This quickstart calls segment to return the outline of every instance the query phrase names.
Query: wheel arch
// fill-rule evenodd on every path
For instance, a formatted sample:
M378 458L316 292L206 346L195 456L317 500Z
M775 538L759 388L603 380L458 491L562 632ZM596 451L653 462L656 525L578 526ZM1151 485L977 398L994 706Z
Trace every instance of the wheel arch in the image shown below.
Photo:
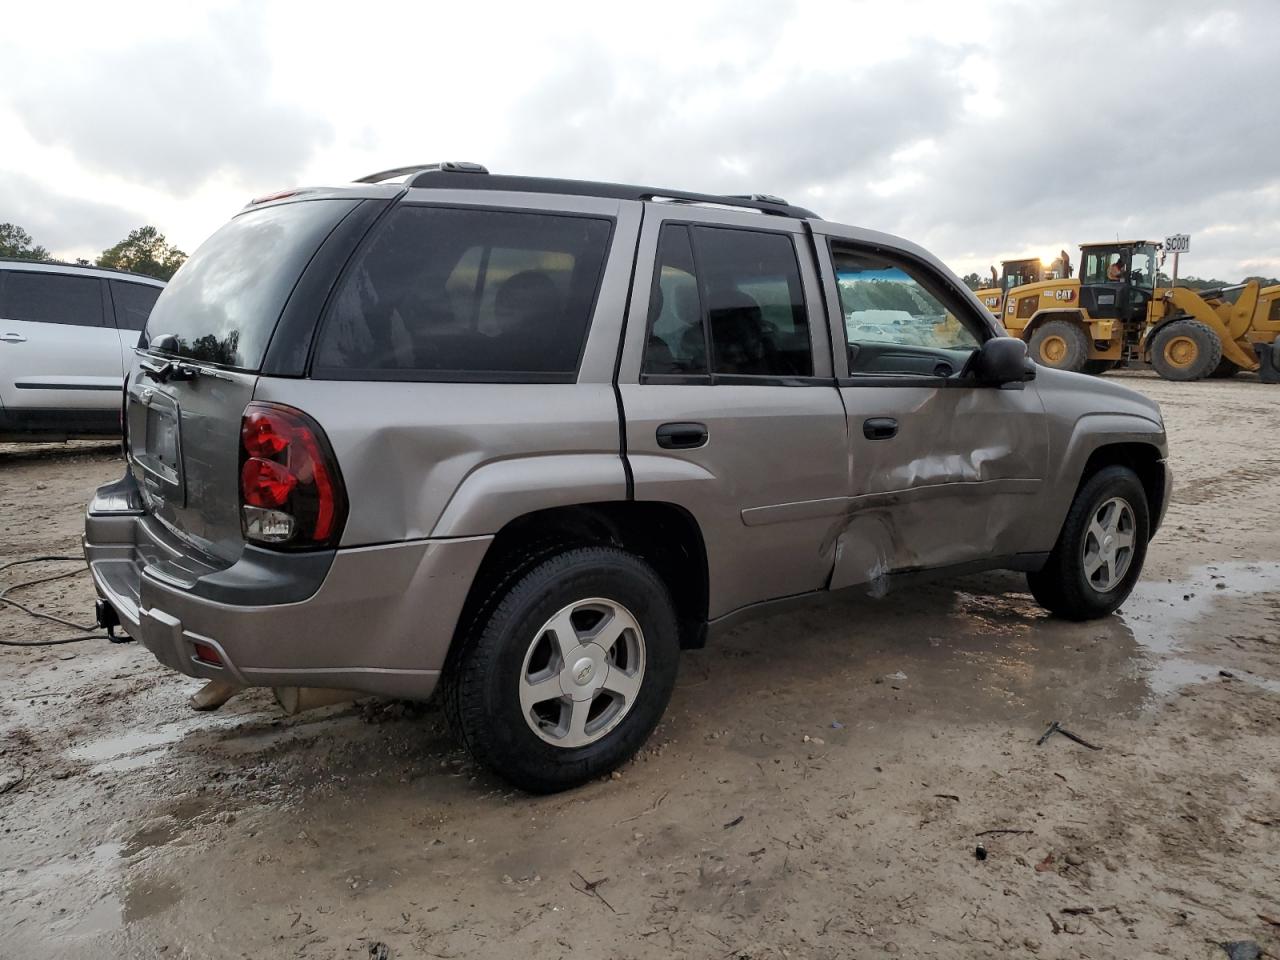
M629 551L649 563L666 584L676 609L681 648L698 648L705 643L709 595L709 575L704 537L695 518L684 508L672 503L613 500L554 507L527 512L508 521L492 539L470 588L458 625L459 637L483 611L485 600L504 583L551 555L565 549L579 546L610 545Z
M1163 453L1160 448L1150 442L1124 440L1101 444L1089 454L1080 475L1073 498L1090 478L1103 469L1110 466L1122 466L1132 470L1139 478L1147 498L1150 518L1149 539L1154 536L1167 507L1167 467Z

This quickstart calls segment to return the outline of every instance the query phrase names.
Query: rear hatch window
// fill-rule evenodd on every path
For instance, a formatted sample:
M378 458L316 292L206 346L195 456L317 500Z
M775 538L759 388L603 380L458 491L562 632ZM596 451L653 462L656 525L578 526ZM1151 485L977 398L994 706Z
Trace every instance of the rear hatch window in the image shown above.
M303 269L330 231L360 201L353 199L324 199L279 204L241 213L211 236L177 272L156 303L147 322L145 338L148 343L165 334L177 338L173 354L196 361L251 371L260 369L269 341L285 304Z

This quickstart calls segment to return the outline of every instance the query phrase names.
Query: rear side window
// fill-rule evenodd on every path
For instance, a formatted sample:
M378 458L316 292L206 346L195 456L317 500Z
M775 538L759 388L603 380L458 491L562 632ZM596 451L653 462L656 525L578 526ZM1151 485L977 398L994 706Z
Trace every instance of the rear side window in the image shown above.
M238 215L204 242L168 283L147 320L145 340L152 341L165 333L177 337L176 355L203 362L251 370L258 369L283 308L303 269L333 227L357 204L357 200L329 199L287 203L258 209Z
M104 326L101 281L94 277L74 276L32 271L6 271L0 274L0 317L12 320L43 322L92 327Z
M732 228L667 224L659 236L658 261L650 297L650 328L643 371L653 375L705 375L708 371L706 343L710 345L710 373L725 376L795 377L812 375L813 363L807 312L793 239L787 234Z
M563 382L575 378L608 247L612 223L606 219L534 213L405 205L395 210L350 266L323 326L315 354L313 376L342 379L445 380Z
M163 288L139 283L111 280L110 285L115 312L117 328L142 332L154 305Z
M651 290L649 312L649 334L646 347L644 369L646 373L665 375L704 375L708 374L706 345L700 300L688 227L668 223L662 229L659 240L657 265Z

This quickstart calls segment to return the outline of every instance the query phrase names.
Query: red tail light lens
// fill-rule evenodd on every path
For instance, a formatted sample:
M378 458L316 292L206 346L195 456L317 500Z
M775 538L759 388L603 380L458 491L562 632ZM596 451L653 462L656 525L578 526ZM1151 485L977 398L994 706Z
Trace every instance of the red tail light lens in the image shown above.
M242 531L248 541L279 548L300 548L335 545L338 540L348 507L336 461L322 431L309 416L292 407L256 401L248 405L242 418L240 472Z

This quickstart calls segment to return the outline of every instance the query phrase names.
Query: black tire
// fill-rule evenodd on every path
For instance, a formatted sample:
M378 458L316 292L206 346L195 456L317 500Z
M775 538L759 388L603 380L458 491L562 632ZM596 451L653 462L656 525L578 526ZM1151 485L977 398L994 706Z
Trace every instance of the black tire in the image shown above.
M1193 381L1207 378L1217 369L1222 360L1222 345L1218 337L1210 327L1199 321L1187 318L1174 321L1159 330L1153 340L1150 355L1151 365L1162 378L1174 381Z
M1222 379L1234 377L1242 369L1230 360L1225 358L1220 361L1218 365L1209 375L1210 379Z
M665 584L647 563L630 553L611 547L590 546L567 549L542 559L496 588L497 593L480 604L478 613L450 660L444 682L445 713L456 735L476 760L519 788L536 793L550 793L574 787L610 772L635 754L658 723L674 689L679 653L678 630L674 607ZM636 698L614 728L585 746L567 748L548 743L532 730L521 706L519 688L526 655L541 626L565 606L589 598L603 598L621 605L634 616L643 636L644 672Z
M1088 334L1079 323L1066 320L1051 320L1038 327L1031 336L1029 353L1036 363L1057 369L1080 372L1085 369L1091 344Z
M1128 596L1140 576L1147 548L1150 526L1149 508L1145 491L1137 475L1127 467L1108 466L1093 474L1078 491L1065 520L1057 542L1044 568L1027 575L1028 585L1037 602L1052 613L1067 620L1082 621L1103 617L1117 609ZM1084 546L1090 524L1098 510L1112 498L1125 499L1131 508L1134 521L1132 554L1126 571L1118 583L1105 592L1099 591L1086 574L1084 564Z
M1118 361L1112 360L1090 360L1085 362L1082 372L1089 375L1100 375L1109 371L1115 368Z

